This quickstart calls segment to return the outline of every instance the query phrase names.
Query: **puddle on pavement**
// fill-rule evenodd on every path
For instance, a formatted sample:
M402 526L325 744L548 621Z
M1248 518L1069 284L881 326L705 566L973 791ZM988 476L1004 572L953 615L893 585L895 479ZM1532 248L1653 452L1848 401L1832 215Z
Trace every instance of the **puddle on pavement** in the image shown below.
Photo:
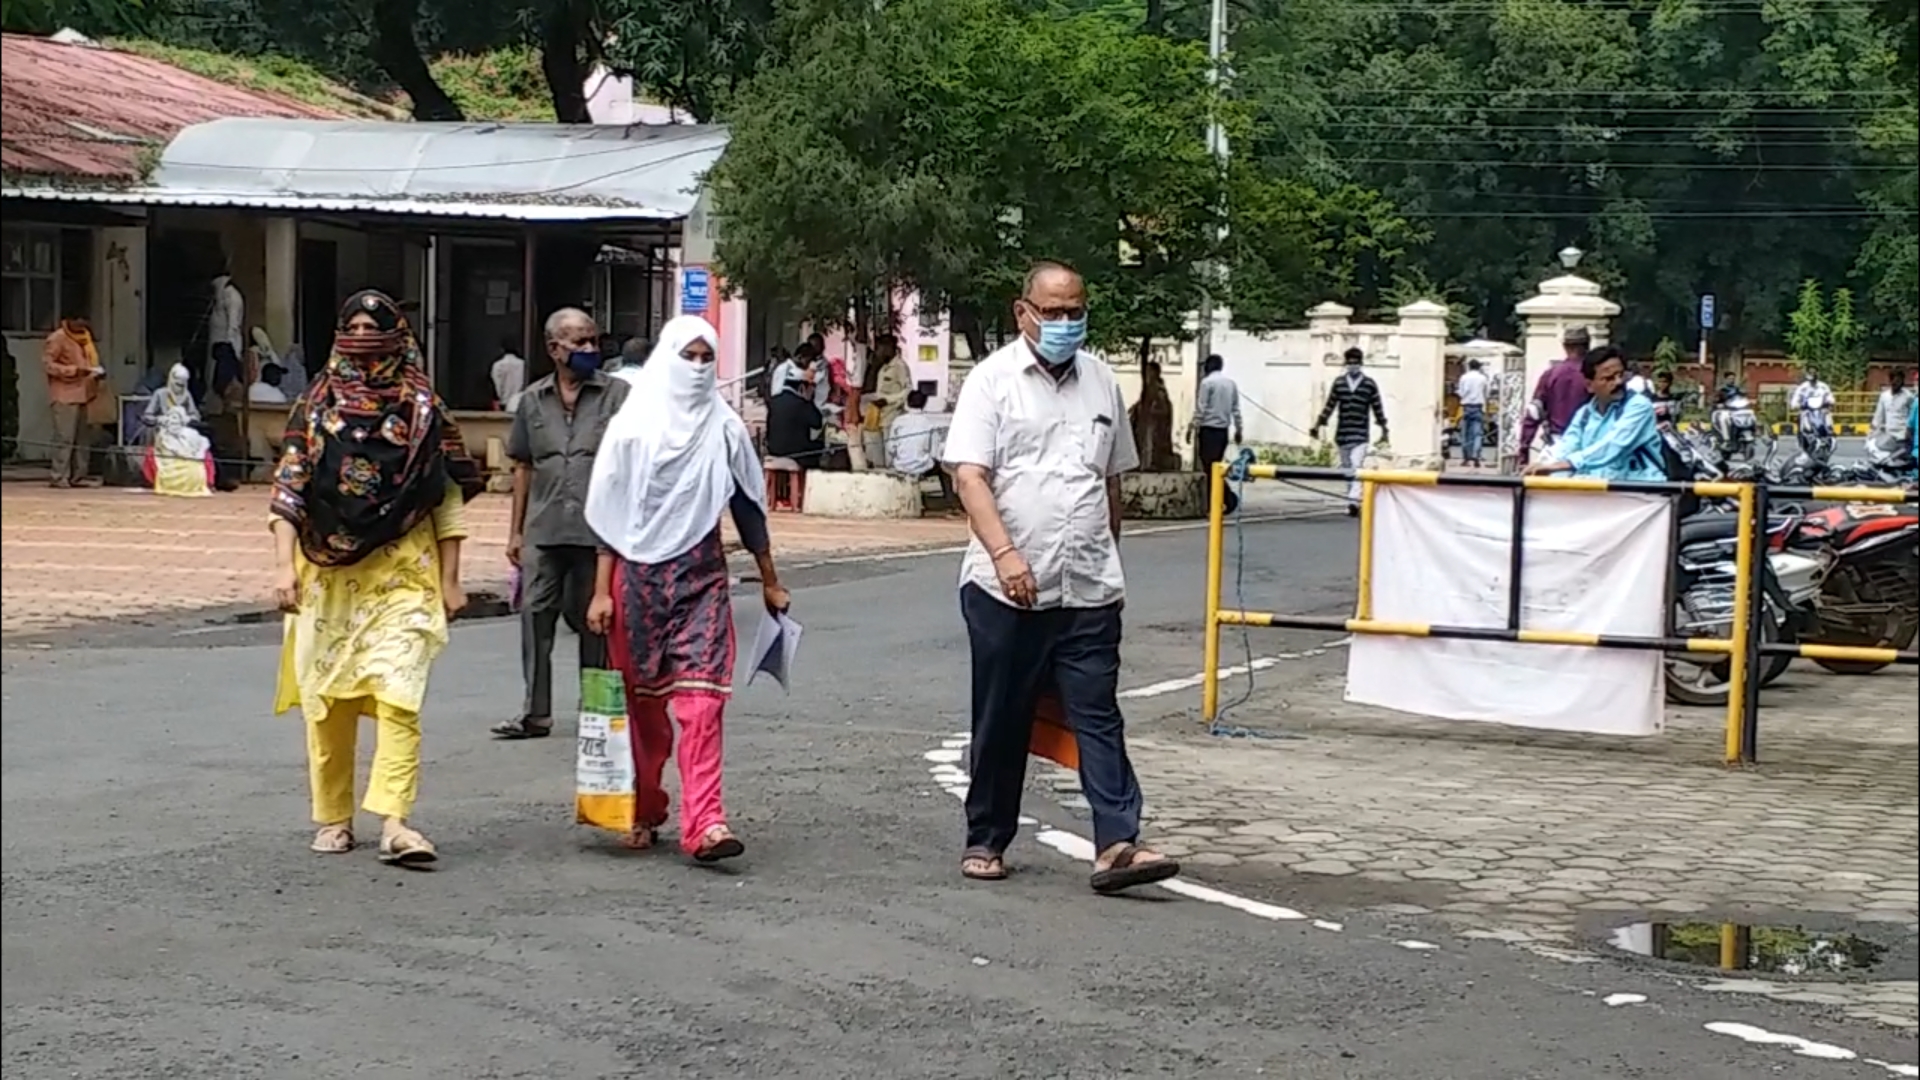
M1694 922L1642 922L1616 928L1608 936L1609 945L1621 951L1654 959L1720 970L1778 974L1787 976L1856 974L1873 971L1887 952L1887 947L1855 934L1812 930L1800 926Z

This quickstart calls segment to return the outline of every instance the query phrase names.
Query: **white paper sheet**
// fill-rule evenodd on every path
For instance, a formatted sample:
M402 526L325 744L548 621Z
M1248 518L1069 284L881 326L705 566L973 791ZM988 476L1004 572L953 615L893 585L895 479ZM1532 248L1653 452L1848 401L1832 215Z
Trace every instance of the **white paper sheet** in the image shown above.
M784 690L790 690L789 680L802 633L802 626L785 613L765 612L757 629L752 656L753 662L748 680L749 684L763 672L775 679Z
M1355 635L1349 653L1347 700L1438 718L1494 722L1541 729L1641 736L1660 733L1664 722L1662 654L1649 651ZM1526 628L1654 638L1664 632L1671 504L1655 495L1537 492L1528 494L1521 625ZM1374 510L1373 617L1378 620L1472 627L1505 627L1513 496L1505 490L1381 486Z

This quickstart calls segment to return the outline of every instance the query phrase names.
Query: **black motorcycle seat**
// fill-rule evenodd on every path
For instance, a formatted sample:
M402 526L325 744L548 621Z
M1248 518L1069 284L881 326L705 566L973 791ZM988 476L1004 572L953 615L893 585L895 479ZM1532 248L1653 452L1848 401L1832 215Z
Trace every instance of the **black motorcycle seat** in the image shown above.
M1683 547L1698 543L1736 539L1739 531L1739 515L1731 513L1709 513L1691 516L1682 520L1679 529L1679 544ZM1792 517L1776 516L1770 518L1767 530L1770 536L1798 519Z
M1683 547L1698 543L1735 539L1739 531L1739 516L1731 513L1712 513L1692 516L1681 521L1679 529L1679 542Z

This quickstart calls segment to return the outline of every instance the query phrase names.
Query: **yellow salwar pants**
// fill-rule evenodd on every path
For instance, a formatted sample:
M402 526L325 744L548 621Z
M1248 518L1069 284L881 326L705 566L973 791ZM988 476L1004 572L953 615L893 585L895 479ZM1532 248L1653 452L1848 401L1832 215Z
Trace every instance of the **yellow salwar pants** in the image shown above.
M306 722L314 823L321 825L348 823L354 816L354 790L356 751L360 716L371 715L376 723L376 743L363 809L371 814L405 820L410 814L418 794L421 734L419 713L371 698L328 701L325 718Z

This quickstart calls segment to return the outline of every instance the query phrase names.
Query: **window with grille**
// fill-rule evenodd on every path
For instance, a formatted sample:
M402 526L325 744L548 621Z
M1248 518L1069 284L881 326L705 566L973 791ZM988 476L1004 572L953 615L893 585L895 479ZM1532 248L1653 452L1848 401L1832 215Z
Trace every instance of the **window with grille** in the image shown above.
M51 330L59 312L61 238L58 229L23 226L6 226L0 229L0 330L11 333L43 333Z

